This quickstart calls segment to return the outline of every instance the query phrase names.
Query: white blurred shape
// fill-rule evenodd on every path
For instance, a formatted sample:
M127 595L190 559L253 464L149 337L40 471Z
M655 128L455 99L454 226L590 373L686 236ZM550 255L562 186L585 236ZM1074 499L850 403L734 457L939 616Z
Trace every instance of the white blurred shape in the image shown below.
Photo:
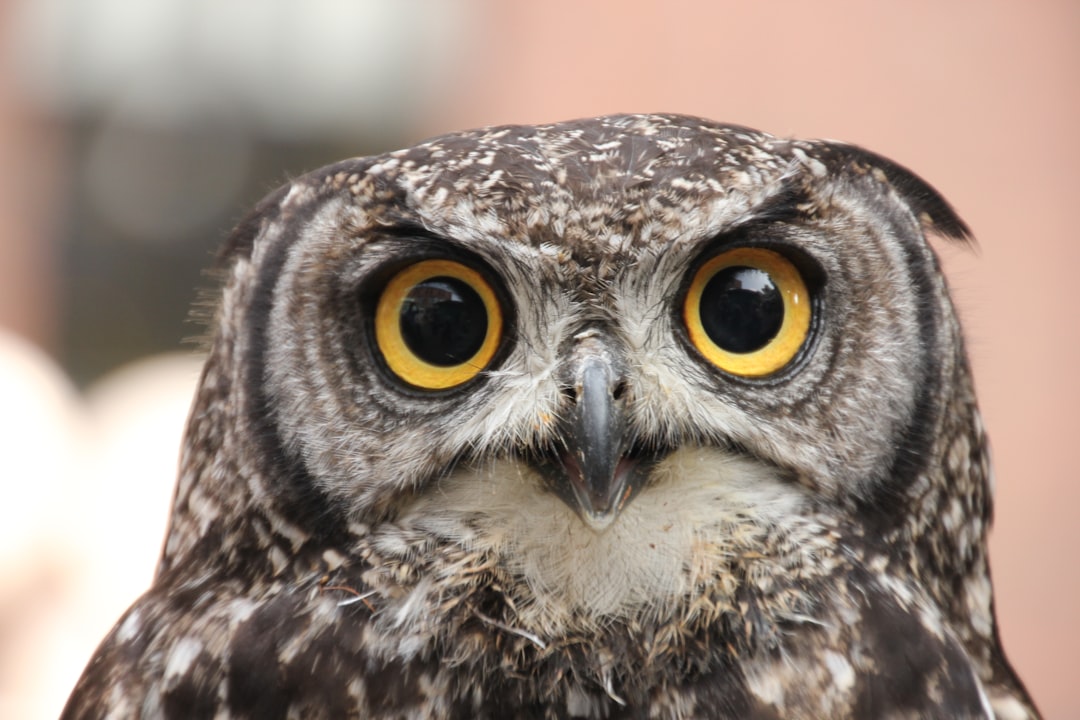
M64 615L71 596L67 578L69 545L65 533L65 512L71 480L83 465L81 440L84 427L81 401L75 389L56 364L38 349L17 337L0 330L0 634L5 640L0 646L0 718L46 717L50 709L54 718L59 708L43 703L54 687L46 670L62 643L51 634L53 620Z
M10 577L12 573L27 571L25 565L34 563L33 552L52 541L49 528L57 506L63 503L68 479L78 466L79 446L83 420L80 400L74 387L55 363L36 347L13 335L0 331L0 577Z
M0 629L5 641L0 647L0 718L56 718L92 652L122 613L149 585L164 536L183 427L202 360L189 355L169 355L148 359L118 370L90 388L84 401L50 359L22 342L0 333L0 479Z
M94 584L105 583L118 601L108 625L149 585L164 537L176 475L182 434L202 363L199 357L179 353L155 356L123 367L94 384L87 392L88 439L97 477L96 488L83 487L81 514L87 534L95 537L95 556L88 559L86 567L94 566Z
M469 4L458 0L272 0L23 0L11 36L27 90L48 105L69 113L110 106L134 93L140 114L151 124L165 114L200 106L209 95L253 110L253 121L270 133L286 136L307 136L328 131L377 133L393 130L436 100L465 44L459 35L470 27Z

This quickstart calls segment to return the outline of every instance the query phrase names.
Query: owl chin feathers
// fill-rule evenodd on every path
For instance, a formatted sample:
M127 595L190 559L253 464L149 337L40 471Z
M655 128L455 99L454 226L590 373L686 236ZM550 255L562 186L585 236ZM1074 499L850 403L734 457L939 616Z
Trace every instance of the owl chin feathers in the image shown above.
M521 582L510 598L517 610L516 619L522 629L543 638L596 630L615 621L664 621L679 613L694 613L694 600L708 594L711 604L734 604L735 581L727 572L734 561L758 560L763 578L776 569L763 566L777 560L763 555L764 538L780 532L792 537L821 534L811 519L801 520L802 528L792 526L792 518L806 518L807 490L783 477L780 470L731 451L704 446L676 450L655 465L644 489L605 530L596 530L552 491L532 467L510 459L464 467L429 489L393 523L382 527L378 544L383 551L407 548L406 556L416 552L416 542L400 542L405 537L461 546L468 554L507 569ZM821 549L790 543L791 553L808 552L807 561Z

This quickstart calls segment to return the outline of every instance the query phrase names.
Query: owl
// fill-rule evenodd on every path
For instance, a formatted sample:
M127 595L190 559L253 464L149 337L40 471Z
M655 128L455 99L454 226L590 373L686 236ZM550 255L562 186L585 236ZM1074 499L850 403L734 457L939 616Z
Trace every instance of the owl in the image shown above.
M235 230L222 254L223 285L207 360L187 426L170 525L155 581L103 641L67 703L64 718L1029 718L1038 713L1004 654L996 631L986 538L992 515L987 447L957 318L927 234L964 241L969 230L934 189L898 164L848 144L782 139L755 130L676 115L619 115L547 125L499 127L453 134L381 156L347 160L298 178L267 197Z

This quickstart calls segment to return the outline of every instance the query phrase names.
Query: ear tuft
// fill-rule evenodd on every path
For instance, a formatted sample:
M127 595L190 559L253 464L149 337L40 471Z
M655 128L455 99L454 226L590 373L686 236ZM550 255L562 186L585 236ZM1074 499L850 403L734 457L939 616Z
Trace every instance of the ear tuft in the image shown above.
M971 230L939 192L909 169L887 158L856 146L830 142L824 144L827 149L827 159L837 171L868 173L880 181L888 184L908 206L927 233L940 235L949 239L966 243L974 243Z

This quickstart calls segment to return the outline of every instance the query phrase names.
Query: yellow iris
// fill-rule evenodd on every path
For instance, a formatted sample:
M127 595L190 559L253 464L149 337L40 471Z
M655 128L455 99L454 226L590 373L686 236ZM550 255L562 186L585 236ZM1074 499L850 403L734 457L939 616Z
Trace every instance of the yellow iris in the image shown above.
M683 306L683 318L692 344L706 359L725 372L746 377L763 377L781 370L797 355L809 332L811 317L810 295L800 273L789 260L777 252L761 248L743 247L722 252L705 263L695 272Z
M422 389L437 390L452 388L473 378L489 364L498 348L502 333L503 317L499 302L491 286L479 272L456 261L441 259L423 260L396 273L381 293L375 312L375 336L377 346L390 370L408 384Z

